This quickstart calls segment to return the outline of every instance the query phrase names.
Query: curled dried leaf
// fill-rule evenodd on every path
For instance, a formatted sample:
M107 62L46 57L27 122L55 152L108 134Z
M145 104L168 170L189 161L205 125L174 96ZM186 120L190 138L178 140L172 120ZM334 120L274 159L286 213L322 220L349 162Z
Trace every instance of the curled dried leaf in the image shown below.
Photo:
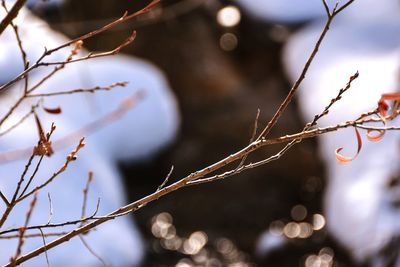
M354 128L355 130L357 141L357 150L356 154L352 157L344 156L339 153L343 150L343 147L338 148L335 152L337 162L341 164L346 164L354 160L358 155L362 147L362 141L361 136L357 128Z
M367 137L369 141L371 141L375 142L379 141L384 137L385 131L386 130L378 130L372 129L371 131L371 129L367 131ZM373 132L377 132L377 134L370 134Z

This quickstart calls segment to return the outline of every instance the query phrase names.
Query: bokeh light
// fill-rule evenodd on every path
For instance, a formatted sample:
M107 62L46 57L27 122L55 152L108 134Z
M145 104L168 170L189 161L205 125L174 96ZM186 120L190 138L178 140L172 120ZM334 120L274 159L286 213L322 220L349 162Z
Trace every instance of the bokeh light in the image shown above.
M277 236L281 236L283 233L283 229L285 226L285 225L282 221L278 220L270 223L269 230L270 233Z
M314 214L313 217L313 229L316 230L320 230L325 226L326 222L324 216L323 216L320 214Z
M299 224L300 232L298 236L300 238L306 238L310 237L313 233L313 226L310 224L306 222L302 222L300 223Z
M291 238L297 238L300 233L300 227L298 223L294 222L289 222L291 223L286 224L283 230L284 233L286 237Z
M251 267L254 265L247 261L248 256L237 248L233 242L229 239L224 237L217 238L210 243L208 235L203 231L195 231L190 233L188 237L183 237L178 235L176 227L173 223L173 219L171 214L164 212L159 214L158 214L151 219L151 231L154 237L158 239L152 246L154 251L160 254L164 252L163 249L167 251L172 251L183 256L181 257L174 266L177 267L220 267L224 266L235 267ZM281 223L281 228L283 228L283 223Z
M226 51L230 51L234 50L237 46L238 44L238 40L236 35L232 33L224 33L220 38L219 43L222 50Z
M313 254L308 256L307 257L305 261L305 267L330 267L334 265L334 253L332 249L327 247L324 248L323 248L319 251L318 255Z
M291 210L291 215L292 219L297 221L301 221L305 219L307 215L307 210L305 206L301 205L295 205Z
M241 19L241 15L240 11L237 7L233 6L226 6L219 10L217 14L217 22L222 26L227 27L231 27L235 26L239 23Z

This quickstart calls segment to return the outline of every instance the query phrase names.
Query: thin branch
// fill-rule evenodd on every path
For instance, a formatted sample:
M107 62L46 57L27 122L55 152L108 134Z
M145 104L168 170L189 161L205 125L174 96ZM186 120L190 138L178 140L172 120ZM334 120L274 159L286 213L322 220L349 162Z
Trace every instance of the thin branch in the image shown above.
M26 227L28 226L34 208L36 204L37 198L37 194L35 194L31 202L28 210L26 215L25 222L24 226L19 229L19 237L18 244L15 255L12 257L11 258L10 262L15 266L17 265L16 260L21 254L23 245L25 244L25 240L24 235L26 231Z
M50 264L48 255L46 247L46 243L45 236L42 230L42 229L39 228L40 234L42 238L43 243L43 247L45 248L44 254L45 253L46 262L48 267L50 267ZM27 238L27 236L24 237ZM48 234L47 236L49 236Z
M367 126L363 125L356 125L355 127L366 130L382 131L399 130L400 130L400 126L396 126L382 127Z
M129 82L117 82L107 86L96 86L92 88L82 88L66 91L53 92L49 93L31 94L27 95L27 97L48 97L55 96L72 94L79 93L94 93L98 91L109 91L114 88L117 87L126 87L128 83Z
M355 1L353 0L349 0L348 2L343 5L338 9L334 11L334 15L335 15L341 12L345 9L351 4Z
M41 228L37 228L41 233L30 234L26 234L25 233L24 238L28 239L27 238L52 237L57 237L62 236L68 233L68 232L65 231L61 232L47 233L43 233L43 232ZM0 239L12 239L19 238L19 234L10 234L8 235L2 235L1 234ZM28 230L27 228L26 230Z
M0 120L0 128L4 123L14 112L24 100L26 98L23 96L19 98L10 109Z
M6 130L0 133L0 137L4 136L5 135L13 130L20 125L34 113L36 108L38 108L40 100L38 103L33 106L32 107L30 111L20 118L20 120L18 121L13 125Z
M7 207L8 205L9 207L10 203L7 198L2 192L0 189L0 196L2 200L3 200Z
M50 193L48 193L49 209L49 218L47 224L48 225L49 225L52 219L53 213L52 201ZM40 228L39 228L40 230L42 229Z
M76 59L72 59L67 61L51 62L46 62L40 63L39 62L38 67L42 66L63 65L64 65L90 59L109 56L117 54L125 47L129 45L135 40L136 36L136 32L134 31L128 38L114 49L105 52L95 53L90 52L88 55Z
M41 164L44 157L44 155L40 156L39 160L36 165L35 168L28 181L21 193L20 192L19 198L24 195L25 191L26 192L30 185L37 173L39 169Z
M26 96L31 93L37 89L52 77L58 72L63 69L69 63L73 60L73 56L77 55L79 51L82 47L83 42L82 41L78 41L74 43L74 46L71 51L68 57L54 68L52 71L45 76L31 88L28 90L26 90L24 97L28 97Z
M269 157L265 159L254 163L250 163L246 165L243 165L238 168L219 174L209 177L191 181L187 184L189 186L196 185L213 182L219 180L220 180L239 174L244 171L258 167L279 159L295 144L301 141L297 139L296 140L292 140L290 143L286 144L284 148L274 155Z
M158 186L157 191L161 190L168 182L170 177L171 176L174 169L174 166L172 165L170 170L166 177L159 187Z
M311 122L307 124L305 129L309 129L311 127L316 125L318 120L322 118L324 116L328 115L330 108L337 102L342 99L343 94L351 88L352 82L358 78L359 76L359 72L357 71L354 75L350 76L349 80L344 88L340 89L336 97L332 99L331 99L330 103L326 106L322 112L316 115L315 116L312 122Z
M326 1L327 0L322 0L322 2L323 4L328 17L331 16L330 10L328 5Z
M87 197L90 185L93 179L93 172L89 172L87 182L85 188L83 190L83 201L82 206L81 219L83 219L87 216L86 215Z
M26 227L26 231L30 230L34 230L52 228L58 228L67 226L80 224L97 219L103 218L100 216L96 216L99 210L100 203L99 199L96 206L96 208L94 211L91 216L82 219L82 218L75 220L68 221L60 223L54 223L52 224L48 223L40 225L33 225ZM19 231L20 227L16 228L13 228L1 231L0 232L0 237L10 233L17 232Z
M93 250L83 237L82 235L79 235L79 237L82 243L89 252L91 254L100 261L103 266L108 266L108 265L104 259L98 254Z
M252 143L255 139L258 129L258 124L260 113L260 109L258 109L257 112L256 117L254 121L254 123L252 135L249 143ZM248 156L249 155L245 155L242 159L238 166L235 168L238 169L243 166Z
M20 10L26 2L28 0L17 0L13 6L7 14L0 23L0 35L2 34L8 25L12 22L14 18L16 18Z
M27 59L27 55L23 47L21 38L19 33L19 29L17 25L15 25L11 20L10 24L13 29L15 35L22 59L23 64L25 69L26 69L29 64ZM5 11L8 13L9 11L6 5L6 1L4 0L2 0L2 5Z
M305 77L307 72L317 53L326 35L335 16L346 7L350 5L354 1L352 0L347 3L343 9L342 8L337 11L336 12L335 8L331 15L328 16L324 27L310 55L304 66L302 71L300 75L290 90L286 97L280 105L271 119L261 133L257 139L259 140L263 137L267 136L270 131L274 126L277 122L293 98L295 94Z

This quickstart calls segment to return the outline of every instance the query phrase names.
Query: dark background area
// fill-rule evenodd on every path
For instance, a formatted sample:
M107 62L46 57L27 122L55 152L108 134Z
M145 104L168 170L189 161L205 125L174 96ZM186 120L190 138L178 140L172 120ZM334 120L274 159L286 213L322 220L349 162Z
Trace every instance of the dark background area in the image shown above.
M258 107L261 111L259 122L263 127L291 87L283 72L280 60L282 41L275 33L280 26L257 21L243 12L240 24L232 28L225 28L219 25L215 18L219 9L232 1L181 1L165 0L148 16L142 17L86 41L85 45L88 49L97 51L114 48L135 29L138 33L136 41L121 52L149 60L164 71L178 99L182 118L181 128L175 142L152 161L121 166L126 176L126 189L130 199L135 200L154 191L168 172L172 164L176 167L170 180L175 181L236 151L246 145L249 141ZM217 242L223 238L230 240L241 253L241 259L249 264L236 266L303 266L307 256L328 247L334 250L334 266L357 266L323 229L304 239L295 238L288 241L285 246L266 256L260 256L255 253L255 247L260 234L269 228L271 222L279 220L285 223L292 221L291 208L300 204L307 208L307 217L303 220L311 223L313 214L322 213L322 196L324 188L324 169L317 156L315 140L307 140L294 147L278 161L218 182L182 189L148 205L133 215L141 230L147 247L147 255L143 266L174 266L182 259L190 256L163 248L151 231L153 216L167 211L172 217L178 236L187 236L196 231L202 231L208 235L207 249L214 257L219 258L223 266L228 266L228 260L219 252ZM146 5L146 1L71 0L57 12L40 15L50 22L52 27L71 37L75 37L97 28L122 15L124 11L133 12ZM303 124L297 110L296 103L292 103L270 136L279 136L301 130ZM235 34L238 40L238 46L232 51L222 50L219 43L221 35L227 32ZM249 158L248 162L267 157L282 148L278 146L262 149ZM284 32L295 31L296 25L291 28L285 28Z

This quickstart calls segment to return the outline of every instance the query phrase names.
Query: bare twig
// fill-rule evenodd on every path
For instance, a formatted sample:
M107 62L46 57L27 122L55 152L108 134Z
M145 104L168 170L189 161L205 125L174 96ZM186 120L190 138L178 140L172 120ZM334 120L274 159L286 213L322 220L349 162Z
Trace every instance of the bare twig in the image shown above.
M58 228L73 225L81 224L90 221L102 218L101 216L96 216L99 210L100 203L99 199L96 206L96 208L92 214L92 215L82 219L82 218L75 220L67 221L60 223L56 223L50 224L49 222L45 224L37 225L33 225L26 227L26 231L31 230L45 229L52 228ZM10 233L17 232L19 231L20 227L16 228L13 228L1 231L0 232L0 237Z
M18 244L15 255L13 257L12 256L10 261L14 266L18 265L16 263L16 259L21 255L23 244L24 246L25 240L24 236L26 229L26 228L28 225L34 208L36 204L37 199L37 195L36 193L33 197L26 215L25 222L24 226L19 229L19 237Z
M46 262L48 267L50 267L49 259L46 247L46 241L45 236L42 230L42 229L39 228L40 234L41 238L42 236L43 246L45 249L44 253L45 253ZM26 235L25 238L27 238Z
M61 232L47 233L43 233L43 230L40 228L36 228L42 233L29 234L25 234L24 237L25 239L30 238L37 238L42 237L40 238L47 237L57 237L62 236L68 233L68 232L65 231ZM10 234L8 235L2 235L1 234L0 239L12 239L19 238L19 234ZM28 230L27 228L26 230Z
M19 106L25 99L26 98L22 96L22 97L18 99L10 109L0 120L0 128L4 123L15 111Z
M255 139L258 129L258 124L260 113L260 109L258 109L257 112L256 117L254 123L252 135L249 143L252 143ZM235 168L238 169L243 166L248 156L249 155L245 155L242 159L238 166Z
M21 38L19 32L18 26L16 25L11 21L10 24L12 26L15 36L17 40L18 47L21 53L22 61L25 69L27 68L29 64L27 60L27 55L23 47ZM2 0L2 5L4 9L7 13L9 12L8 8L7 8L5 0Z
M92 53L92 52L85 56L76 59L72 59L67 61L51 62L43 62L38 64L38 67L45 66L60 65L64 65L77 62L91 59L96 58L109 56L114 55L118 53L125 47L129 45L135 40L136 36L136 32L134 31L127 39L115 48L109 51L98 53Z
M267 135L277 122L278 120L293 98L295 93L298 89L305 77L307 72L317 53L323 40L325 37L335 16L337 15L355 0L350 0L338 10L336 10L337 4L333 11L328 16L324 27L305 65L299 77L295 82L286 97L280 105L271 119L261 133L257 139L259 140Z
M9 207L10 203L7 198L2 192L0 189L0 196L2 200L3 200L7 207L8 205Z
M27 95L27 97L46 97L64 95L79 93L94 93L98 91L109 91L114 88L117 87L126 87L128 83L129 82L117 82L107 86L96 86L92 88L82 88L64 91L54 92L49 93L31 94Z
M164 180L157 189L157 191L161 190L168 182L170 177L171 176L174 169L174 166L172 165L170 170L165 179Z
M17 0L13 6L7 14L0 23L0 35L2 34L8 25L12 22L14 18L16 18L20 10L26 2L28 0Z
M338 94L335 98L331 99L330 103L328 104L320 114L315 115L313 121L307 124L305 129L307 130L308 129L311 127L316 125L318 120L324 116L328 115L330 109L334 104L340 100L341 100L343 94L351 88L352 82L358 78L359 77L359 73L358 70L355 74L350 77L348 82L345 87L339 90Z
M326 1L327 0L322 0L322 2L323 4L328 17L331 16L331 13L328 5Z
M53 213L52 201L50 193L48 193L49 209L49 218L47 224L51 224L50 223L52 219ZM40 227L39 229L41 230Z
M86 241L82 235L79 236L79 237L82 243L85 247L90 253L91 254L100 261L103 266L108 266L108 265L104 259L90 247L90 246Z
M19 197L23 196L25 192L26 192L30 185L37 173L40 167L42 161L44 157L44 155L40 156L39 160L36 165L34 170L27 183L22 191L19 196Z
M86 215L87 198L90 185L93 179L93 172L89 172L87 182L85 188L83 190L83 201L82 206L81 219L85 219Z
M5 135L13 130L20 125L27 119L35 112L36 108L38 108L39 104L39 102L33 106L32 107L30 111L23 116L13 125L6 130L0 133L0 137L4 136Z
M28 90L26 90L26 94L22 97L27 97L28 94L30 94L37 89L52 77L58 72L63 69L69 63L73 60L73 56L77 55L79 51L82 47L83 42L81 41L76 41L68 57L63 61L56 65L52 71L46 75L38 82L32 87Z

